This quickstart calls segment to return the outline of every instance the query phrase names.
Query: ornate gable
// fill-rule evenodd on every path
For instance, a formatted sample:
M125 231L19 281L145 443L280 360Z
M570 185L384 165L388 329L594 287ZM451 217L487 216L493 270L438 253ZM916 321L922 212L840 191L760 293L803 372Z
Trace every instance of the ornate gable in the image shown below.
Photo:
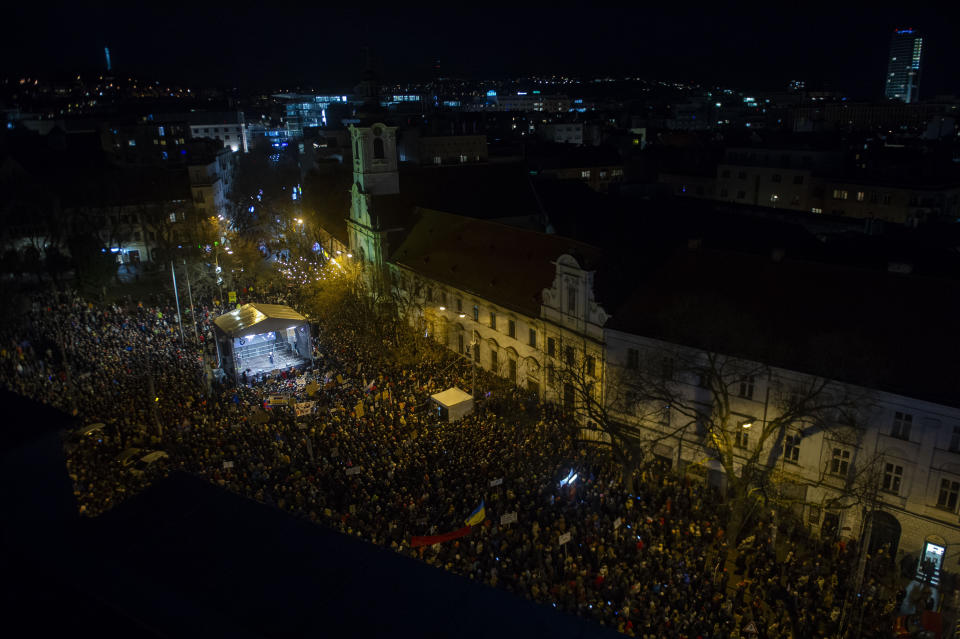
M557 272L551 287L544 289L542 294L541 317L579 332L586 332L588 324L598 328L602 327L610 316L596 301L594 295L594 280L595 272L583 269L574 257L568 254L563 254L554 263Z

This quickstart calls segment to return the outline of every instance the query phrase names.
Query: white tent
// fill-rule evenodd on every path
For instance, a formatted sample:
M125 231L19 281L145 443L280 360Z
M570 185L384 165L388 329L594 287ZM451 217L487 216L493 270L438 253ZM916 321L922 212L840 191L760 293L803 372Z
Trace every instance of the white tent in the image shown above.
M451 388L431 396L431 400L437 404L438 410L441 417L449 422L454 422L471 413L473 409L473 397L469 394L455 387Z

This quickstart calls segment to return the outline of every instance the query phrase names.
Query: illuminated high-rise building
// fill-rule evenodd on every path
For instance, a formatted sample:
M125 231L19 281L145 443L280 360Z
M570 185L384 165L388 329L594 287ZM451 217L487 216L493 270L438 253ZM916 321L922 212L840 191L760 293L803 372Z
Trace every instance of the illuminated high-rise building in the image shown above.
M918 31L911 28L898 28L894 32L891 40L886 81L885 98L893 100L899 100L906 103L918 102L919 96L919 89L920 69L923 40Z

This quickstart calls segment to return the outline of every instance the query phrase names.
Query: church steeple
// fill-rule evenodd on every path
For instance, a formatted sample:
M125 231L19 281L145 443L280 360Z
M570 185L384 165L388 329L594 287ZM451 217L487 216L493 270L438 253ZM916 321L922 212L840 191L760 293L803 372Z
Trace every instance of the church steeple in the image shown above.
M399 180L397 162L396 133L398 127L390 127L378 122L370 126L349 126L353 156L353 164L354 182L362 194L377 195L399 193Z

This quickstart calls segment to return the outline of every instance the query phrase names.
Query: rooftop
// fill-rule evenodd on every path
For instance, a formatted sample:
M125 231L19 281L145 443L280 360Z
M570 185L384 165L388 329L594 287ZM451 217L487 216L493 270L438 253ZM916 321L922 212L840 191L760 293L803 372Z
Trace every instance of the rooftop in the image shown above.
M254 303L248 303L235 310L231 311L216 318L214 322L219 329L231 337L240 337L252 332L257 333L283 330L294 324L306 322L306 318L287 306L270 304Z
M535 317L539 315L542 289L552 285L555 275L553 261L563 254L572 254L582 266L593 267L602 261L604 255L600 249L579 241L418 207L417 214L408 234L391 256L391 260L427 277L493 301L507 308Z

